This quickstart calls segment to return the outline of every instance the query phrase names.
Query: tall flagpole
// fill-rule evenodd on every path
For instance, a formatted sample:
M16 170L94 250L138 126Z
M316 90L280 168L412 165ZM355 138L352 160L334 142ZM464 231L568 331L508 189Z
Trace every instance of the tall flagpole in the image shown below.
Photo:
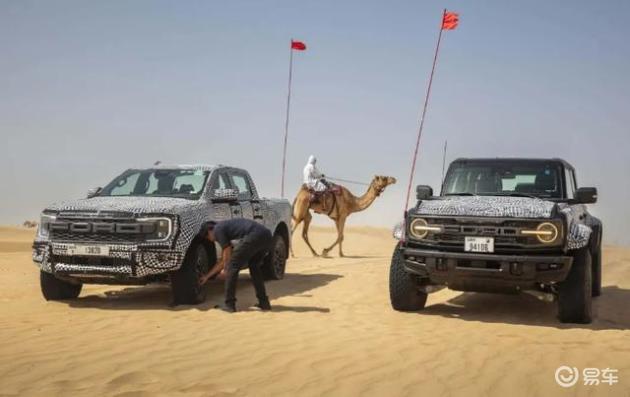
M413 181L419 147L426 113L429 101L434 74L438 57L442 34L444 27L444 21L447 11L448 10L444 9L436 47L431 71L427 89L422 113L420 121L413 159L410 175L405 203L405 213L407 212L411 189Z
M293 39L291 39L289 68L288 83L287 104L286 108L285 131L283 149L282 173L281 190L281 197L284 198L285 196L284 187L286 168L286 158L289 127L290 104L291 98L292 75L293 55Z
M446 158L447 148L447 141L445 138L445 141L443 151L443 156L442 169L441 180L440 185L442 190L442 188L444 183L445 169Z

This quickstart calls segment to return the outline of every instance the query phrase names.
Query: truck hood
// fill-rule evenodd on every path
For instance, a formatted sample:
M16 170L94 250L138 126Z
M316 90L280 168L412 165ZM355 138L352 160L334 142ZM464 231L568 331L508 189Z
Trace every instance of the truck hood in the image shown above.
M422 201L414 210L416 214L421 215L468 216L489 217L534 218L551 218L555 206L554 202L544 200L535 198L523 197L474 196L451 196L449 197L442 197L431 200Z
M52 204L46 209L53 211L100 211L127 212L136 214L151 213L177 214L196 205L197 201L179 198L157 197L95 197L89 198L65 201Z

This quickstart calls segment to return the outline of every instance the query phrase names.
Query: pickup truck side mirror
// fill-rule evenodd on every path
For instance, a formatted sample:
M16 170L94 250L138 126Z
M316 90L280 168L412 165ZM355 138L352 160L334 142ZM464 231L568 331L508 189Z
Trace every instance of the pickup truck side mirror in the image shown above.
M239 197L239 192L235 189L214 189L212 197L212 201L217 202L233 202L238 201Z
M418 185L416 188L416 196L417 200L425 200L432 197L433 195L433 190L430 186L426 185Z
M102 191L102 187L95 187L97 188L92 188L87 191L87 195L86 195L88 199L96 196Z
M583 204L593 204L597 202L598 195L597 188L593 187L581 187L583 188L578 188L575 194L575 202Z

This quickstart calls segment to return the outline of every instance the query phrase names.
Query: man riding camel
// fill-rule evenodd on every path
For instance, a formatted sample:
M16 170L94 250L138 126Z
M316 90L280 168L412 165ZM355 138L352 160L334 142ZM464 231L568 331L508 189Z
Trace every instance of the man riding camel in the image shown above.
M325 180L325 175L320 172L316 166L317 159L311 154L303 171L303 181L307 188L317 193L322 193L330 188L330 183Z

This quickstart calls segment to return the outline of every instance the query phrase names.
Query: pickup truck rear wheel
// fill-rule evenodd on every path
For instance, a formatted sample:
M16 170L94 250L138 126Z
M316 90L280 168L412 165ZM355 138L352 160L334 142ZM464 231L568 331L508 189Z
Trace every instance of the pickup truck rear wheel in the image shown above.
M47 300L61 300L74 299L78 297L82 288L82 284L78 283L74 284L57 278L52 274L40 270L40 285L43 296Z
M392 308L398 311L417 311L423 309L425 306L428 294L424 292L420 291L416 276L406 272L403 265L404 261L402 253L399 249L395 249L391 262L389 282L390 298Z
M284 238L280 235L274 235L272 242L272 247L269 254L267 256L263 265L263 274L266 280L279 280L283 278L285 272L287 257L287 246Z
M171 273L171 285L174 304L198 304L204 302L207 296L207 288L199 284L200 277L209 271L211 264L211 255L215 252L210 245L203 242L194 242L187 252L182 265L180 269Z
M573 255L573 263L566 280L559 284L558 293L558 316L561 322L566 323L576 323L587 324L592 322L592 261L589 247L585 247L576 251Z

